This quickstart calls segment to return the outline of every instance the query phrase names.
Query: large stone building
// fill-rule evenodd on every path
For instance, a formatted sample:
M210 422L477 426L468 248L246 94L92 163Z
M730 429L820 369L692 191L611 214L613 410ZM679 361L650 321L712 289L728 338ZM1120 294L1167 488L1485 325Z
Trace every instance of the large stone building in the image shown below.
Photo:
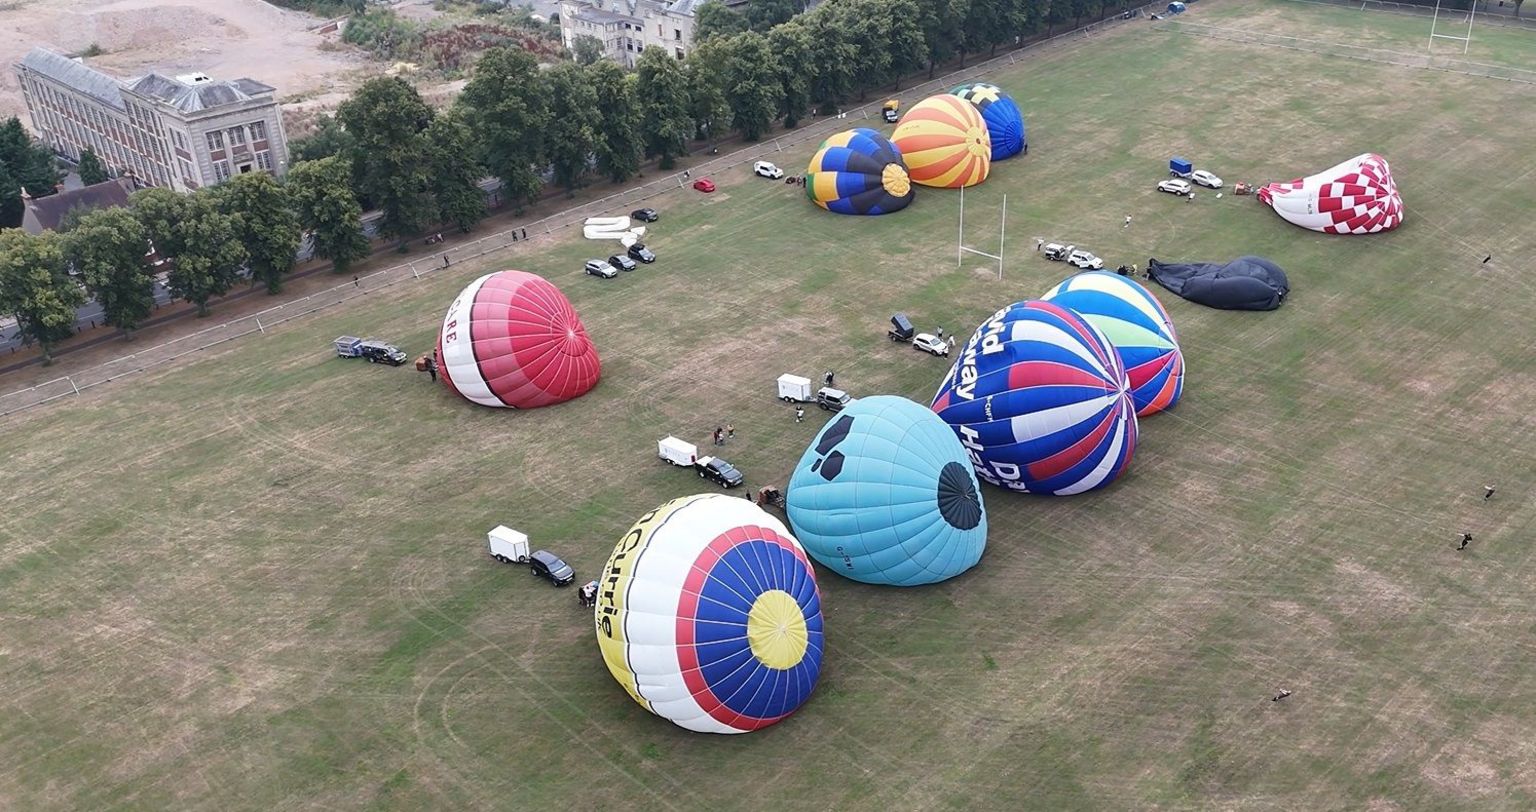
M563 42L568 49L573 48L576 38L583 35L595 37L603 43L606 57L628 68L634 67L641 51L648 47L661 47L681 61L693 48L694 13L704 0L674 0L670 3L659 0L562 0L559 15Z
M112 172L130 175L141 185L166 187L183 192L224 182L236 174L265 170L281 177L287 169L287 144L274 88L248 78L219 82L199 72L170 78L154 73L123 82L68 57L40 48L32 50L16 67L30 118L39 137L71 162L89 146Z

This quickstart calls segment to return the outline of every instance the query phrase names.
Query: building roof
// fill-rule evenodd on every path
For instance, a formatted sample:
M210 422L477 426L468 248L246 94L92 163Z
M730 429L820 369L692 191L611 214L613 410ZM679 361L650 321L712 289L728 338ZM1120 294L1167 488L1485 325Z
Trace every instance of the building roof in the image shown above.
M618 22L629 22L638 19L632 16L587 6L580 8L575 16L579 19L590 22L602 24L608 24Z
M251 100L257 96L273 92L274 88L251 79L245 78L229 81L213 81L190 85L154 73L150 73L128 84L129 90L153 98L170 105L185 113L194 113L230 104Z
M693 16L699 7L710 0L674 0L665 7L671 13L689 16Z
M127 205L130 191L127 179L114 179L78 189L60 192L46 197L25 200L26 214L23 225L28 232L35 234L43 230L58 230L68 212L74 209L89 211Z
M37 72L120 110L126 109L120 90L121 84L112 77L91 68L78 61L42 48L33 48L21 61L21 66Z

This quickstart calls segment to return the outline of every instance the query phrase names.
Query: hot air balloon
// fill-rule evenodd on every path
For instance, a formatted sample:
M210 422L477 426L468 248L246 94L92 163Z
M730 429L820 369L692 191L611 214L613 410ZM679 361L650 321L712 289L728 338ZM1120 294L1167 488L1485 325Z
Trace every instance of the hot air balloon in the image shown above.
M906 207L912 200L914 191L900 152L885 136L872 129L860 128L839 133L822 142L807 169L805 188L807 197L818 206L837 213L874 215L890 213Z
M1163 263L1154 258L1149 260L1148 273L1153 280L1172 292L1190 301L1218 309L1263 311L1278 309L1290 291L1288 279L1284 271L1273 261L1257 256L1244 256L1227 263Z
M877 396L856 399L822 429L796 465L787 490L787 512L795 532L811 557L839 574L866 583L906 586L935 583L958 575L978 563L986 544L987 524L979 487L968 456L950 428L932 411L903 397Z
M479 277L461 292L446 313L435 352L442 381L449 389L478 404L495 407L532 408L571 400L589 391L598 381L600 370L599 356L569 301L553 284L539 276L519 271L503 271Z
M974 185L986 179L991 161L991 147L987 126L975 106L955 96L945 94L930 97L913 106L901 119L891 138L905 160L913 182L931 187L956 188Z
M1041 298L1066 307L1084 318L1108 339L1117 353L1127 374L1138 417L1144 417L1175 406L1182 393L1184 364L1175 329L1165 309L1147 289L1132 279L1105 271L1094 271L1071 276Z
M1286 183L1270 183L1259 189L1256 196L1288 221L1308 229L1335 234L1367 234L1390 230L1400 225L1404 217L1403 203L1386 160L1377 154L1369 153L1357 156L1318 174Z
M780 521L748 501L715 493L674 499L642 516L616 545L601 575L595 616L598 645L612 676L648 711L697 732L742 733L766 727L793 713L809 697L819 677L823 648L822 614L813 567L799 544Z
M932 407L951 427L969 453L978 477L993 484L1029 493L1069 495L1108 485L1130 464L1137 438L1137 420L1127 378L1118 357L1106 338L1083 318L1056 303L1026 300L1002 309L977 328L935 396Z
M1018 154L1027 147L1027 134L1022 114L1014 100L997 86L989 83L975 83L954 88L951 94L972 103L980 112L988 130L992 161L1003 160Z

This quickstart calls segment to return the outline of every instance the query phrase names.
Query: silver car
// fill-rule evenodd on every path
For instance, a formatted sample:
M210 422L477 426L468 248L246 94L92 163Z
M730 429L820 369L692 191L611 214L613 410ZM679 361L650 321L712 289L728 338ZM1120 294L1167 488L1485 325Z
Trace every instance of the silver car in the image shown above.
M603 278L612 278L617 276L619 272L610 264L604 260L596 259L591 259L586 261L584 268L586 274L599 276Z

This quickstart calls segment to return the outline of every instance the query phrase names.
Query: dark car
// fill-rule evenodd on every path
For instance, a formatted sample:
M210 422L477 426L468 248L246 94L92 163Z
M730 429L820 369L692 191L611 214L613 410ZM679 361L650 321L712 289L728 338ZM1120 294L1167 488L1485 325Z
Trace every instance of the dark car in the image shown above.
M649 264L656 261L656 256L649 248L642 243L636 243L628 247L627 256L642 263Z
M725 489L741 485L745 481L742 473L728 462L717 457L703 457L694 462L701 478L705 478L715 482Z
M631 219L633 219L645 222L656 222L659 218L659 214L654 208L642 208L631 212Z
M531 573L535 576L545 578L557 587L569 585L574 581L575 576L573 568L551 552L544 550L540 550L531 554L529 560Z
M626 255L615 255L608 258L608 263L622 271L634 271L637 267L637 262Z
M364 341L359 346L359 356L365 358L371 363L382 363L394 366L398 366L403 364L409 359L405 353L392 345L375 341Z

